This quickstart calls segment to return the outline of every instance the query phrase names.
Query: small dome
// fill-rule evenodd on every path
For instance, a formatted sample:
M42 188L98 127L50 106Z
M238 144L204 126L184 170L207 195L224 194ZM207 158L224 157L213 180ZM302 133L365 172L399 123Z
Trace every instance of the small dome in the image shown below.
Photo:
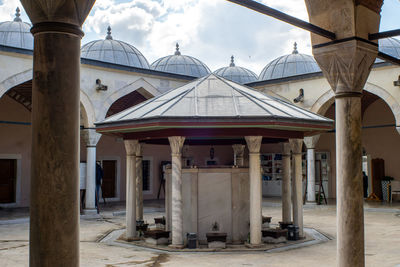
M398 39L392 38L387 38L383 39L379 39L379 51L383 53L387 54L393 57L400 59L400 42ZM385 61L377 58L375 62L376 63L383 62Z
M235 65L234 60L234 56L232 56L230 65L228 67L224 67L214 71L214 74L221 76L227 79L241 84L245 84L257 81L257 75L253 72L245 68L241 67Z
M30 23L23 22L20 17L20 10L21 9L17 8L14 20L0 23L0 45L8 46L13 47L25 49L33 50L33 42L34 44L33 36L30 31L31 27Z
M123 65L133 67L149 69L149 65L147 60L140 51L131 45L119 40L114 40L111 35L111 28L110 25L107 29L108 31L105 40L96 40L88 43L83 46L81 50L81 57L83 58L95 60L109 63Z
M181 55L181 53L179 50L179 44L176 44L176 49L175 54L161 58L157 60L151 64L151 68L154 70L184 75L195 77L202 77L210 73L210 69L203 63L199 60L190 56L185 55Z
M282 56L270 62L262 71L259 77L260 81L266 80L283 78L293 76L310 73L319 72L321 71L318 65L312 56L298 53L297 47L297 43L294 43L294 49L292 54Z

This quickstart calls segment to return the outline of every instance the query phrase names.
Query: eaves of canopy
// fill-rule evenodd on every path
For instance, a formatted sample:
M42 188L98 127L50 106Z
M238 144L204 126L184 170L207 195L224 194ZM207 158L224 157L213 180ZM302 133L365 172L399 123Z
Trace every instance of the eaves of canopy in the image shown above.
M148 140L165 138L169 136L184 136L189 140L208 139L212 140L219 139L236 139L252 135L262 136L269 142L273 139L281 141L290 138L300 138L329 130L333 128L333 121L296 106L292 104L264 94L258 91L230 81L216 75L211 74L203 78L198 79L183 86L169 91L161 95L107 118L103 121L96 123L97 132L107 135L113 135L128 139Z

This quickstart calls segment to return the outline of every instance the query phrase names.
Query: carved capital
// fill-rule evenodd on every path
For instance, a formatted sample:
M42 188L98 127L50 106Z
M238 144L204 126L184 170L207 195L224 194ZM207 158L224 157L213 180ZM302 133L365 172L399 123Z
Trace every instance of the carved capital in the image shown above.
M185 137L179 136L171 136L173 137L168 137L171 149L171 154L174 155L180 155L182 154L182 150L185 139Z
M98 142L101 137L101 134L97 133L94 129L85 129L81 131L81 134L85 142L87 147L92 147L96 146Z
M259 153L260 151L262 139L262 136L246 136L245 139L250 153Z
M290 156L291 152L291 148L290 143L283 143L283 151L282 155L285 156L291 157Z
M237 144L233 144L235 145L232 145L233 150L235 155L238 157L244 157L244 153L245 145Z
M321 47L313 48L313 54L320 67L331 86L337 96L343 95L358 94L361 96L362 91L370 72L372 65L376 58L378 51L378 47L372 44L354 39L349 41L327 45Z
M317 143L318 143L320 136L321 135L314 135L316 136L312 136L306 137L304 138L304 142L305 144L308 149L313 149L315 148Z
M356 5L360 5L364 6L373 11L379 14L380 14L383 3L383 0L357 0L355 1Z
M142 147L143 148L141 143L138 143L135 147L136 150L135 153L137 157L141 157L142 155L142 149L143 151Z
M138 140L124 140L124 143L127 156L136 156L137 147L139 144Z
M95 2L95 0L79 0L71 1L49 0L20 0L29 17L34 26L36 23L51 22L56 22L70 24L81 27L86 18Z
M301 154L302 152L303 139L289 139L289 143L293 154Z

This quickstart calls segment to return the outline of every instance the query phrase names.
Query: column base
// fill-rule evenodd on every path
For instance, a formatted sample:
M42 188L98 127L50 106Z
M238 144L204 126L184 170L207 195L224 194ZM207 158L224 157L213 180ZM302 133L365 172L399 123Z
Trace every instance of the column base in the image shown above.
M83 214L82 216L81 214L81 217L86 218L100 218L100 214L97 213L97 209L84 209Z
M245 246L248 248L260 248L264 246L264 244L262 243L258 244L254 244L248 243L246 241Z
M176 249L182 249L186 246L182 245L177 244L179 245L173 244L168 245L169 248Z
M309 201L311 202L307 201L306 202L305 204L310 206L314 206L317 205L316 201Z

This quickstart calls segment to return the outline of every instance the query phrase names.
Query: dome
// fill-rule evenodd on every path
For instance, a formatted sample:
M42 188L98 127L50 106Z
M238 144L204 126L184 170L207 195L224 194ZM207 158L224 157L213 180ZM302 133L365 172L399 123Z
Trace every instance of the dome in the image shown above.
M190 56L185 55L181 55L181 53L179 50L179 44L176 44L176 50L175 54L161 58L157 60L151 64L151 68L154 70L184 75L195 77L202 77L210 73L210 69L203 63L199 60Z
M232 56L230 65L228 67L224 67L219 69L214 72L214 74L218 75L226 79L236 82L236 83L245 84L257 81L257 75L253 72L245 68L241 67L235 65L234 60L234 56Z
M263 69L259 77L260 81L266 80L283 78L293 76L310 73L319 72L321 71L318 65L312 56L298 53L296 42L292 54L282 56L272 61L267 65Z
M25 49L33 50L33 42L34 44L33 36L30 31L31 27L30 23L23 22L20 17L20 10L21 9L17 8L14 20L0 23L0 45L8 46L13 47Z
M149 69L149 65L146 59L141 52L131 45L119 40L114 40L111 35L111 28L110 25L107 29L108 31L105 40L96 40L88 43L83 46L81 50L81 57L83 58L95 60L109 63L123 65L133 67Z
M383 53L387 54L393 57L400 59L400 42L398 39L392 38L387 38L383 39L379 39L379 51ZM376 63L384 62L385 61L377 58L375 62Z

